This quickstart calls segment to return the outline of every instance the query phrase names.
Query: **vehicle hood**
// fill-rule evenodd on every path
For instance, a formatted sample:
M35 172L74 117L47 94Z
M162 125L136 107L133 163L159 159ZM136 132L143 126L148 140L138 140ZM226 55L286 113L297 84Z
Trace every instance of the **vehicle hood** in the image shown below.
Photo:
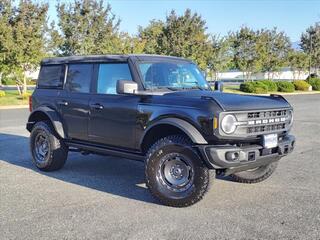
M252 110L275 109L286 108L291 108L291 105L281 96L277 95L265 96L247 95L227 93L215 91L210 91L192 90L190 91L183 91L166 93L165 95L168 96L174 97L174 96L178 97L195 98L206 99L214 101L225 111L231 111Z

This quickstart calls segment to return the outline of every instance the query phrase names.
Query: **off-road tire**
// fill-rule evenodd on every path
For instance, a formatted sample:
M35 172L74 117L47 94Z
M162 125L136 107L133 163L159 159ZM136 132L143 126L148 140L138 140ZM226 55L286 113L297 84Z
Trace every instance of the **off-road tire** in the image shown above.
M146 155L145 173L146 177L146 184L153 196L165 205L175 207L184 207L192 205L201 200L209 188L211 178L214 178L215 172L208 169L195 149L192 148L190 139L182 135L172 135L162 138L152 145ZM179 189L180 192L174 192L171 188L161 177L161 166L163 159L168 157L173 155L171 154L177 154L179 158L177 159L182 159L188 162L188 169L192 172L192 176L193 181L190 180L189 187L184 190Z
M62 139L59 138L51 125L50 121L39 121L33 126L30 136L30 146L32 157L33 162L37 168L43 171L54 171L62 168L66 161L68 154L68 148L65 144ZM48 147L48 151L43 158L43 161L40 161L36 151L36 139L40 136L46 139Z
M231 176L234 181L242 183L249 183L247 184L257 183L265 180L271 176L277 168L278 162L274 162L267 165L263 166L262 166L254 170L250 170L236 173L232 174Z

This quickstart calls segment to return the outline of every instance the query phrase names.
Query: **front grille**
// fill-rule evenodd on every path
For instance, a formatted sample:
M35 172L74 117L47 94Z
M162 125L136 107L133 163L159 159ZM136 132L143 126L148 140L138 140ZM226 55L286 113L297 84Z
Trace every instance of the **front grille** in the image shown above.
M242 137L273 133L277 133L282 132L289 130L291 122L291 109L278 109L276 110L264 110L258 111L238 112L234 112L222 113L225 114L233 114L236 118L238 122L237 130L230 136ZM224 135L223 131L220 131L221 134Z
M286 121L289 115L289 110L276 110L274 111L268 111L248 112L247 115L248 122L247 133L250 134L261 133L285 130L286 128Z

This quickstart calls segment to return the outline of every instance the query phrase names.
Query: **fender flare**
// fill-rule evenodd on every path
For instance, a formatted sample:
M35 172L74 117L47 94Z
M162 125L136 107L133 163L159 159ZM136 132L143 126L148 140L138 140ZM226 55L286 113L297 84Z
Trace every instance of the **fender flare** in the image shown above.
M184 132L191 140L193 143L198 144L208 144L208 143L199 131L199 130L194 127L193 125L186 121L178 118L166 118L155 122L148 127L147 128L140 142L140 146L141 145L145 137L149 131L150 130L154 127L159 125L166 124L171 125L178 128Z
M36 114L40 112L46 115L50 120L57 134L62 138L66 138L65 132L63 128L62 120L56 110L46 106L41 106L33 111L30 115L28 119L27 128L27 130L31 131L32 128L36 121L33 118Z

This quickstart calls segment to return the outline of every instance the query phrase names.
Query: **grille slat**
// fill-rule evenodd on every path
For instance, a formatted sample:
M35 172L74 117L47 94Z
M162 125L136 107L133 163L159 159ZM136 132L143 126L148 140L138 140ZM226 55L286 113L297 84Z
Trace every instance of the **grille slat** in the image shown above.
M262 133L275 131L284 130L286 129L286 123L282 121L283 122L279 122L288 116L288 110L278 110L274 111L266 111L248 112L247 115L247 120L255 123L257 124L252 124L255 126L247 126L247 133L250 134Z
M273 131L282 130L282 129L285 130L286 128L286 124L284 123L279 124L265 125L254 127L248 127L247 129L247 133L260 133Z
M280 110L276 111L272 111L258 112L250 112L247 114L247 118L251 120L252 119L267 118L274 117L278 117L287 116L288 112L287 110Z

